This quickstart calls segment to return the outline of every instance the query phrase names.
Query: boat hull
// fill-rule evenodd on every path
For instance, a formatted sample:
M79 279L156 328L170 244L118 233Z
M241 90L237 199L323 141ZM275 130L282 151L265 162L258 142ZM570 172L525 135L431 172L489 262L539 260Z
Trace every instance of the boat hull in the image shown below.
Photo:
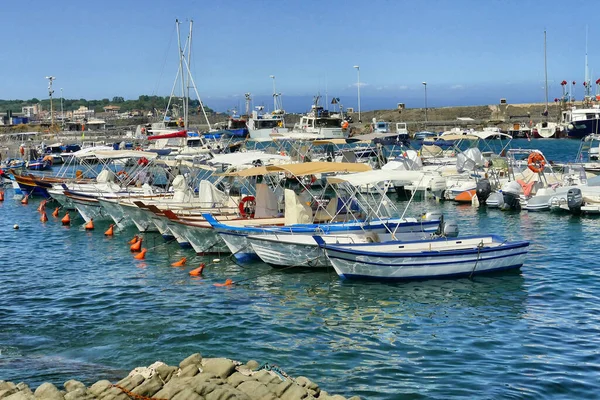
M598 132L600 127L599 125L600 119L585 119L587 120L582 120L571 122L566 128L568 138L581 139L588 135Z
M449 250L433 251L422 250L415 252L406 252L396 251L408 244L400 242L395 243L360 245L354 246L350 249L343 246L323 245L334 268L342 279L410 280L436 279L462 277L521 268L525 260L529 246L529 242L520 242L508 243L497 241L495 246L484 246L480 248L476 245L479 238L468 238L475 245L468 249L452 250L453 245L460 246L467 238L443 242ZM418 243L421 248L423 243L432 243L436 241L426 241Z

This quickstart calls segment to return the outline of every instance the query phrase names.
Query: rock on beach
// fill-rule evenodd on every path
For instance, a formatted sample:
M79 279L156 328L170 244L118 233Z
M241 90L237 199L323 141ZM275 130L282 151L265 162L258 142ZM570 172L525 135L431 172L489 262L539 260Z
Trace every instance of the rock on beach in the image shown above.
M87 388L82 382L71 379L64 383L61 389L50 383L45 383L33 390L26 384L0 381L0 400L37 400L41 399L56 400L177 400L286 400L346 400L343 396L330 394L321 390L318 384L305 377L292 378L277 368L260 368L257 361L251 360L244 364L227 358L204 358L196 352L180 362L178 366L170 366L162 362L158 361L149 366L136 368L116 384L106 380L99 380ZM360 400L355 395L348 400Z

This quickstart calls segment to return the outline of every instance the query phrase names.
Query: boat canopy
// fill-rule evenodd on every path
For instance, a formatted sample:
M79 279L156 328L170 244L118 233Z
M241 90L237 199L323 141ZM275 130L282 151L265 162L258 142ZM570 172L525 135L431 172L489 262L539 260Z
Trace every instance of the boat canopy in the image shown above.
M112 147L113 146L96 146L92 147L89 147L76 151L72 153L62 153L61 155L71 156L73 157L82 158L93 157L97 151L114 151Z
M238 166L251 163L257 160L265 161L268 160L279 160L287 162L290 162L290 157L277 154L271 154L261 151L250 151L248 152L238 152L218 155L207 161L210 164L225 164L234 166Z
M269 172L286 172L296 176L300 176L327 173L344 173L368 171L372 169L370 165L361 163L348 163L318 162L309 162L307 163L281 165L275 165L266 167Z
M339 138L335 139L321 139L312 141L313 146L326 145L331 145L329 144L336 145L342 145L347 144L352 142L347 139Z
M327 178L328 183L333 184L348 183L353 186L358 186L372 184L376 184L385 181L418 181L423 175L423 171L392 170L373 170L345 175L336 175Z
M445 141L464 140L478 140L481 138L480 137L473 134L459 134L452 133L448 134L443 134L437 138Z
M503 137L507 139L511 139L512 141L512 136L511 136L507 134L495 131L477 131L475 132L471 132L470 135L473 135L479 138L484 140L488 139L492 137L496 137L497 136L502 138Z
M148 136L147 139L150 140L164 139L177 138L184 138L188 137L186 129L185 130L175 132L156 135Z
M228 176L245 177L256 176L279 172L285 172L295 176L300 176L327 173L343 173L369 171L371 168L368 164L358 163L345 163L323 162L309 162L305 163L265 166L250 168L234 172L222 174L221 176Z
M156 165L163 165L169 167L185 166L185 167L202 169L205 170L214 171L215 168L205 165L192 162L185 159L180 159L160 159L156 160Z
M396 137L400 134L396 132L392 132L394 133L373 133L355 136L354 136L348 139L351 140L365 142L370 142L377 139L382 139L392 137Z
M149 152L134 150L113 150L111 151L96 151L87 155L93 155L100 159L110 159L133 158L139 158L154 159L159 156L156 152Z

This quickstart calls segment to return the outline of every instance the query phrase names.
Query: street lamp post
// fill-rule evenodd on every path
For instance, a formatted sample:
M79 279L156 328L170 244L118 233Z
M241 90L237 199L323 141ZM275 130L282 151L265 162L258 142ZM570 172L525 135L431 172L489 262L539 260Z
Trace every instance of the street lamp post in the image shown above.
M357 70L357 89L358 105L358 109L359 123L362 122L361 117L361 111L360 92L360 68L357 64L353 67Z
M52 127L54 124L53 104L52 99L53 99L52 94L53 96L54 91L52 87L53 80L57 79L56 78L52 76L46 76L46 80L47 78L49 81L48 89L49 93L50 101L51 124Z
M60 88L61 94L61 122L64 123L64 117L63 100L63 88Z
M423 86L424 84L425 103L425 121L428 122L428 114L427 97L427 82L422 82Z

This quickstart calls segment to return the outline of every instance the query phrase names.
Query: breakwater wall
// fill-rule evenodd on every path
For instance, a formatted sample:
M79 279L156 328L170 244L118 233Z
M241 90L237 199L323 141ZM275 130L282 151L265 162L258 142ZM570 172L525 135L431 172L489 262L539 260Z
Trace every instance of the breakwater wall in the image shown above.
M147 367L138 367L131 371L128 376L115 383L105 380L98 381L88 387L84 383L74 380L65 381L63 390L50 383L45 383L33 390L26 384L0 381L0 399L17 400L49 399L54 400L125 400L129 399L144 400L172 399L177 400L294 400L299 399L309 400L313 399L324 400L346 400L342 395L330 395L309 379L305 377L292 378L278 367L265 364L261 365L253 360L243 363L224 358L204 358L196 352L180 362L178 366L171 366L161 362L157 362ZM357 395L348 400L360 400Z

